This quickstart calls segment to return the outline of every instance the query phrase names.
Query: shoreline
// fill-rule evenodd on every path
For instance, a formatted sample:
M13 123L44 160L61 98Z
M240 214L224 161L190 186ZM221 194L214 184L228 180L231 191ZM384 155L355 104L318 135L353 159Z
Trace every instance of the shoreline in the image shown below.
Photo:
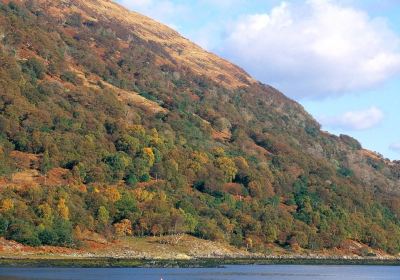
M195 238L184 234L178 243L170 242L171 237L153 237L149 238L127 237L109 242L104 241L103 243L87 241L81 249L48 246L34 247L26 246L13 241L0 238L0 267L117 267L219 267L227 265L273 265L277 264L310 265L391 265L400 266L400 255L391 255L369 248L369 255L360 255L360 247L358 243L352 242L347 250L336 249L321 251L298 250L296 251L284 250L278 247L271 247L269 253L260 253L245 251L227 244Z
M21 267L42 268L51 267L74 268L200 268L221 267L229 265L366 265L389 266L400 266L400 259L355 258L292 258L288 257L252 258L203 258L187 260L171 259L130 259L108 258L61 258L57 257L51 258L36 258L0 257L0 267Z

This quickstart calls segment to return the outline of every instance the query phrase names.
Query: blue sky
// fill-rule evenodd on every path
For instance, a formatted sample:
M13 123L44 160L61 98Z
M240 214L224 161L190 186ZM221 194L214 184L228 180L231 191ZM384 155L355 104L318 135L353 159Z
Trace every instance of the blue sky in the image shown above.
M130 9L147 15L172 27L188 38L205 48L237 64L262 82L273 85L290 97L301 103L322 125L323 129L335 134L348 134L360 140L364 147L378 152L391 159L400 159L400 129L398 129L400 101L400 3L396 0L297 0L290 1L271 0L119 0L116 1Z

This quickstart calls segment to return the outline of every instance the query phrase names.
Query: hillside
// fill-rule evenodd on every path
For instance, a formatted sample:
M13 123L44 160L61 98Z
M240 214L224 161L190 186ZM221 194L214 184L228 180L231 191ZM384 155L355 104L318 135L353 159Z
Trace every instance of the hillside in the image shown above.
M362 148L358 141L344 134L338 137L320 130L320 125L297 103L289 99L276 89L256 81L240 68L202 49L169 28L137 13L130 12L109 0L44 0L12 1L0 0L0 236L30 246L62 246L77 249L86 247L86 233L98 235L109 242L127 236L143 237L187 234L198 238L215 241L253 252L265 253L272 246L293 250L305 249L310 251L339 248L351 241L393 254L400 253L400 165Z

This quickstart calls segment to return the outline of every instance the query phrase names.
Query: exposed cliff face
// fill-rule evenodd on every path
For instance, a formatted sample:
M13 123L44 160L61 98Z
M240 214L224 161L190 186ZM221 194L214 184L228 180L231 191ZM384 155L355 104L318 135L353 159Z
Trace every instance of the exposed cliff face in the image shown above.
M0 163L1 204L0 235L31 245L72 245L79 236L79 231L86 230L110 237L118 234L153 235L185 232L202 238L220 240L237 246L265 250L268 243L313 249L338 246L348 238L393 252L400 250L400 170L399 165L363 149L357 141L347 136L336 137L320 130L320 125L297 103L289 99L277 90L256 81L240 68L200 48L170 28L107 0L11 1L2 0L0 6ZM55 229L62 227L67 232L61 233Z

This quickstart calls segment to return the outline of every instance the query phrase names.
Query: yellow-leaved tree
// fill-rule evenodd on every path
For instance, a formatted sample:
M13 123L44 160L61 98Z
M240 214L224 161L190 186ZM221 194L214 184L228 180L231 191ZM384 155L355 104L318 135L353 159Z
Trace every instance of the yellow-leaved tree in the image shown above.
M63 198L61 198L58 203L57 208L59 214L61 218L65 220L69 220L69 209L67 205L66 204L66 200Z
M127 219L123 219L121 222L114 224L115 234L120 237L121 237L133 234L132 233L132 225L131 221Z
M226 157L222 156L224 157L218 157L215 162L215 164L223 173L225 182L230 182L234 179L236 175L238 170L237 169L235 163L231 158Z
M1 207L0 209L2 213L8 212L12 210L13 210L14 206L14 203L12 199L5 199L1 201Z
M106 189L105 194L109 201L113 203L121 199L121 195L117 188L115 187L111 187Z

